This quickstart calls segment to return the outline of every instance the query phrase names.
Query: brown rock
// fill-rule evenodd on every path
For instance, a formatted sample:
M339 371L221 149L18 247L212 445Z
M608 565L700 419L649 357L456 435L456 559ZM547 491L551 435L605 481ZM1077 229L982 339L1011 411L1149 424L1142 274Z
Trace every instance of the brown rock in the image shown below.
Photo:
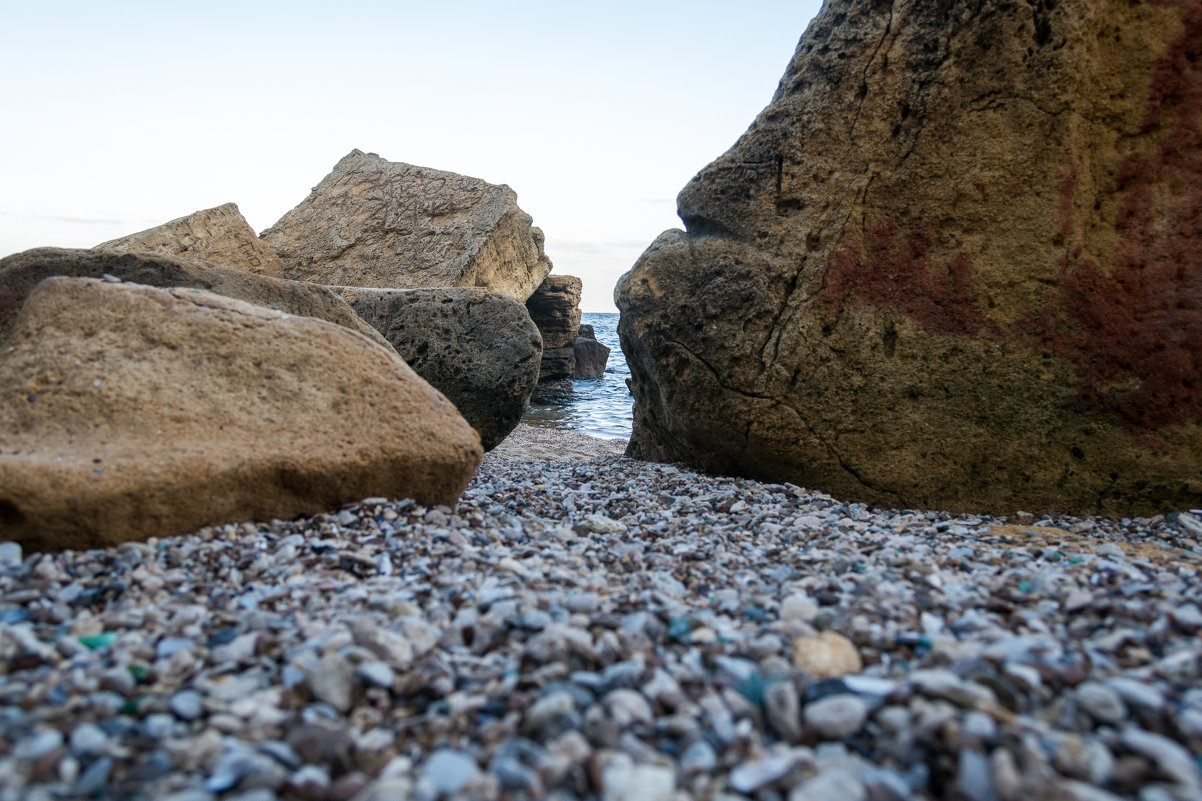
M574 358L574 368L573 379L587 379L598 378L604 374L610 349L596 340L592 325L580 325L578 335L573 344Z
M543 342L543 353L539 381L571 378L575 368L574 343L579 329L581 313L579 306L583 282L577 277L565 275L548 275L526 302L526 306L531 318L539 329Z
M485 451L491 450L513 430L525 412L537 381L541 356L541 338L524 305L511 296L473 287L415 290L344 289L342 295L361 318L377 329L414 371L445 395L479 434Z
M283 266L276 254L259 239L241 214L236 204L228 203L218 207L199 211L147 230L102 243L92 249L157 253L205 261L277 278L283 278Z
M197 289L160 289L86 279L50 278L30 294L0 361L0 530L32 552L101 547L127 540L178 534L205 525L324 512L369 496L412 497L424 504L454 504L482 456L477 436L445 399L412 372L394 353L343 327L254 306Z
M828 1L800 43L773 100L734 147L695 177L679 196L679 212L689 231L663 233L617 286L621 339L632 373L636 408L630 455L823 489L840 497L896 507L937 507L955 510L1143 513L1202 504L1202 68L1202 6L1193 1L1064 0L1055 4Z
M506 185L491 185L479 179L383 159L355 150L342 159L305 200L260 236L283 260L285 277L330 285L403 289L476 286L526 300L552 268L543 250L543 234L517 205L515 192Z
M36 285L49 276L59 276L100 278L106 275L129 282L165 288L186 287L201 289L294 315L312 317L343 326L366 336L387 349L392 348L375 329L360 319L343 300L328 288L248 273L231 267L155 253L37 248L0 259L0 344L7 339L22 304Z

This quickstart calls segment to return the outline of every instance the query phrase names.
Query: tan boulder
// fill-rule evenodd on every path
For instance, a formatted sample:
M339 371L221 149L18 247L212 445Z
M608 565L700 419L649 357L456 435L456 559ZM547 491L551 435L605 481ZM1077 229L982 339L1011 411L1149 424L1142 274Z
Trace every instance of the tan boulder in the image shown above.
M331 510L369 496L411 497L424 504L454 504L482 457L479 439L455 409L393 353L346 328L253 305L194 288L160 289L88 279L50 278L38 286L24 306L7 346L0 353L0 531L32 551L104 547L127 540L179 534L204 525L288 517Z
M260 236L282 259L286 278L331 285L404 289L478 286L525 301L552 269L543 249L543 234L517 205L516 193L506 185L491 185L479 179L387 160L354 149L315 187L310 195Z
M1055 3L828 0L802 39L770 104L734 146L696 176L679 195L677 207L688 230L663 233L617 286L621 342L631 369L635 401L630 455L813 487L843 498L894 507L962 510L1142 514L1202 505L1202 69L1202 5L1195 1L1061 0Z
M392 347L377 331L357 316L336 293L325 287L253 274L232 267L158 253L37 248L0 259L0 344L7 339L22 304L36 285L46 277L59 276L100 278L106 275L125 281L159 287L187 287L201 289L291 314L312 317L343 326L366 336L387 349Z
M102 243L92 249L99 250L150 252L206 261L277 278L284 278L283 267L275 253L260 240L241 214L236 204L228 203L218 207L202 210L146 230Z

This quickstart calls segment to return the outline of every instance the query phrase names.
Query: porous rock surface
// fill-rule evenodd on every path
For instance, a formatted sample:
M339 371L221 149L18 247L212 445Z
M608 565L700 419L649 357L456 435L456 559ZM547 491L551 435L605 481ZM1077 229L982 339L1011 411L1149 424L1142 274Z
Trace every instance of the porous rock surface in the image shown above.
M254 274L228 266L161 253L39 248L0 258L0 344L8 338L20 308L36 285L47 277L58 276L100 278L107 275L114 279L161 288L182 287L200 289L291 314L316 318L348 328L365 336L387 349L392 348L377 331L358 317L338 295L326 287Z
M539 382L572 378L575 366L574 345L580 325L581 311L579 307L582 289L582 280L574 276L553 274L548 276L526 301L526 308L542 335L543 351Z
M94 279L48 278L29 296L0 360L0 519L4 537L32 550L84 549L185 532L201 525L288 517L328 510L368 497L411 497L432 504L454 504L483 456L477 436L445 398L413 373L395 354L342 327L257 306L196 289L163 290Z
M596 340L595 333L591 325L580 325L578 333L573 345L574 357L574 367L573 378L580 379L586 379L597 378L604 374L610 349Z
M636 409L630 455L767 479L786 480L882 505L1006 511L1147 512L1202 503L1202 61L1202 6L1193 1L1066 0L1054 3L828 0L802 39L773 99L734 147L700 172L677 198L686 231L664 232L617 285L621 339L633 376Z
M241 214L236 204L228 203L214 208L202 210L149 229L99 244L93 249L150 252L203 260L277 278L283 278L283 266L276 254L260 240Z
M475 285L525 301L551 270L541 230L531 226L532 218L518 207L515 192L506 185L494 185L477 178L386 160L374 154L353 150L315 187L310 195L269 229L260 236L283 260L285 278L334 285L409 289Z
M414 290L344 288L341 295L358 315L381 333L411 368L448 398L480 436L485 451L491 450L514 429L525 412L537 382L542 349L540 334L523 305L511 296L473 287Z

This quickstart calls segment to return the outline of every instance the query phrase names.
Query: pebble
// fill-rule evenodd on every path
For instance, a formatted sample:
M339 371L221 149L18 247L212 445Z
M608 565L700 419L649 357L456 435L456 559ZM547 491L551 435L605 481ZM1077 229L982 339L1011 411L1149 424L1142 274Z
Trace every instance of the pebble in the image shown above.
M788 796L788 801L868 801L867 789L862 781L844 770L833 768L801 783L791 790Z
M862 668L862 660L855 646L846 636L834 631L824 631L816 636L796 638L793 642L793 661L795 666L816 678L825 678L838 677L860 672Z
M176 717L184 721L193 721L199 719L204 713L203 696L195 690L183 690L171 696L169 703L169 709Z
M475 759L461 751L450 749L440 749L431 755L421 770L421 776L430 781L435 789L442 794L453 794L458 792L478 775L479 770Z
M829 739L839 739L855 733L865 724L869 710L868 705L858 696L850 694L839 694L827 697L809 704L805 707L804 714L805 723L812 728L822 737Z
M0 568L9 568L21 566L22 561L22 549L19 543L8 541L10 542L0 542Z
M183 536L48 557L0 543L0 801L114 795L193 801L369 801L381 799L630 798L641 801L925 798L1026 801L1035 789L1068 799L1198 797L1196 749L1202 736L1202 652L1197 533L1166 518L1115 520L1048 516L1035 534L992 517L866 507L795 487L714 476L611 456L572 462L510 460L493 452L453 508L371 498L332 515L206 529Z
M1077 686L1073 692L1073 696L1079 705L1095 719L1100 722L1113 724L1124 720L1127 716L1127 709L1121 695L1113 687L1098 681L1087 681Z

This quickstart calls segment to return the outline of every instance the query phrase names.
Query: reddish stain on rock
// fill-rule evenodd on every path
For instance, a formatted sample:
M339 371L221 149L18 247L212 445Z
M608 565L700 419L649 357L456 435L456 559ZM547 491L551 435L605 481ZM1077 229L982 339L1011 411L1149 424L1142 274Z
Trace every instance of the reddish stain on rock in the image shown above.
M915 229L900 237L897 224L887 223L867 226L865 247L860 251L846 247L836 251L828 271L823 301L828 306L838 306L849 294L878 306L893 308L926 330L943 335L996 335L1001 332L996 324L979 314L974 307L968 254L962 250L941 267L934 267L929 256L929 231L924 227Z
M1153 82L1144 120L1146 131L1159 127L1159 146L1144 154L1126 159L1119 169L1119 242L1113 270L1106 272L1076 249L1062 276L1059 297L1048 297L1037 326L1049 351L1073 361L1081 372L1081 397L1088 409L1116 413L1131 430L1146 433L1164 426L1202 418L1202 4L1189 0L1181 5L1186 29L1160 60Z

